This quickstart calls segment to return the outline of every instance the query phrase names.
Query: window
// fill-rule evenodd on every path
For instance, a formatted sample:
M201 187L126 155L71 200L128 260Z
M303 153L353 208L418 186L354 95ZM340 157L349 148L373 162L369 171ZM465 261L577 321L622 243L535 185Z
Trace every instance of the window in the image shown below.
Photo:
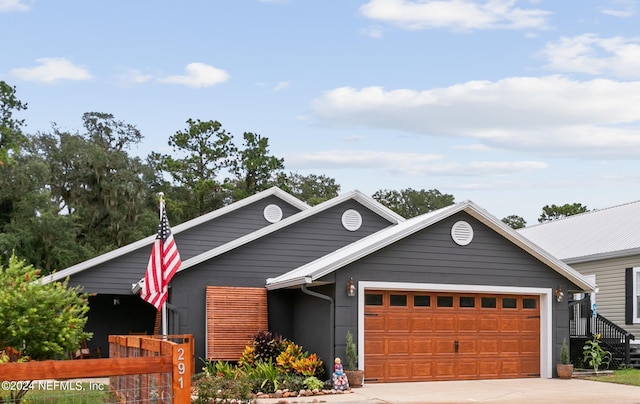
M496 308L496 300L498 300L494 297L483 297L482 300L481 304L482 308Z
M372 306L382 306L383 304L383 295L381 294L366 294L365 297L365 305Z
M467 307L471 308L475 307L475 297L473 297L461 296L459 302L460 307L462 308Z
M430 296L428 295L414 295L414 304L413 302L414 307L429 307L430 305Z
M517 307L517 299L515 298L502 298L502 308L505 309L516 309Z
M537 306L537 302L535 298L523 298L522 303L523 301L523 308L526 309L536 309Z
M437 307L453 307L453 296L437 296Z
M407 305L407 295L397 295L391 294L390 297L390 303L389 301L390 306L401 307L406 307Z

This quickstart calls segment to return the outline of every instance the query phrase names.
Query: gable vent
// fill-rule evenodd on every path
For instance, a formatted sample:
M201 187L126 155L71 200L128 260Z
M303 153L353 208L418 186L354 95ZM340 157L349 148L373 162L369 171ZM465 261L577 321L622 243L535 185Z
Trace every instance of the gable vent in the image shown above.
M264 209L263 213L264 217L267 221L271 223L275 223L281 220L283 216L283 213L281 208L277 205L273 204L268 204Z
M343 227L350 231L356 231L361 227L362 223L362 217L359 212L353 209L349 209L344 212L341 219Z
M459 245L464 246L468 245L472 241L474 233L472 226L468 222L464 221L458 221L452 226L451 231L451 236L454 242Z

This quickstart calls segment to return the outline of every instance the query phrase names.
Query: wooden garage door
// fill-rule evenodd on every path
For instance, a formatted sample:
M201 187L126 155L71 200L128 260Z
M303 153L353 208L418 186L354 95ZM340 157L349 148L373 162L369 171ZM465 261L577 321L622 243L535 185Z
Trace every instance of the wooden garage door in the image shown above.
M365 380L375 382L450 380L535 377L540 377L540 316L538 296L412 292L398 291L365 291Z

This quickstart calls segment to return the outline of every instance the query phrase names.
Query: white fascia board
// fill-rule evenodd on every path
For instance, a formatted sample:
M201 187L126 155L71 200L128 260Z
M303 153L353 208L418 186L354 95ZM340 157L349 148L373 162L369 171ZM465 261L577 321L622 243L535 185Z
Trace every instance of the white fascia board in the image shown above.
M553 256L518 232L512 229L504 223L470 201L466 212L490 227L530 254L538 259L575 284L586 292L596 292L597 286L577 271L559 259Z
M294 206L302 211L309 209L309 205L282 190L277 187L272 187L226 206L193 219L175 226L171 228L172 233L176 234L246 206L272 195L277 197ZM143 247L151 245L156 238L155 234L130 244L80 263L49 275L42 278L42 283L48 283L61 280L95 266L131 252Z
M416 218L409 219L395 226L386 228L304 265L278 277L268 280L266 286L272 290L290 286L290 283L305 277L310 277L314 281L374 252L396 242L449 216L463 209L467 203L460 203L424 215Z

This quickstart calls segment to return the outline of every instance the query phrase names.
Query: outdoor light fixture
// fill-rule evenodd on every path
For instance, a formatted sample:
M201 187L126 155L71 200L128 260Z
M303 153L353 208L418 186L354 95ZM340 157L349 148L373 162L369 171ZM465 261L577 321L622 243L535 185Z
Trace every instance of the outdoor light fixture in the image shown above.
M120 303L119 297L118 299L117 297L113 299L113 304L114 306L118 306Z
M356 287L353 281L353 277L352 279L351 277L347 283L346 288L347 296L352 297L354 297L356 294Z
M557 286L559 287L555 290L555 295L557 302L562 302L564 298L564 293L561 286Z

